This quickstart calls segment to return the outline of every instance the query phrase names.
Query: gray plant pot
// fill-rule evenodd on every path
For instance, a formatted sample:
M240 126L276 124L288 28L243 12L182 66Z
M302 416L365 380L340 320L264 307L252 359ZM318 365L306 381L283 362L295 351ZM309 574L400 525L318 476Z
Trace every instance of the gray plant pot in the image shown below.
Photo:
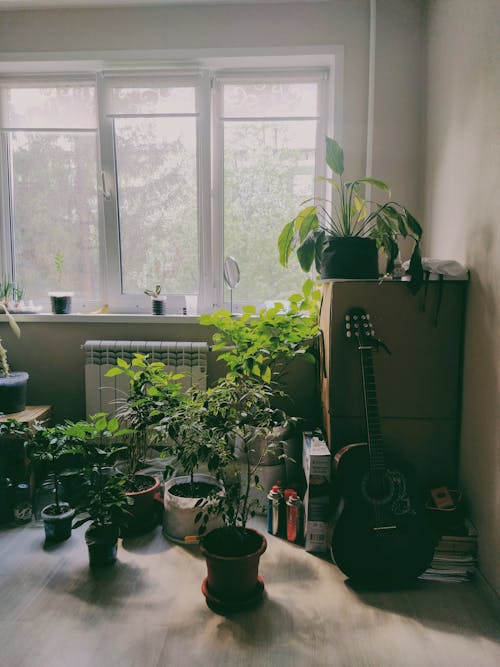
M0 412L7 414L22 412L25 408L26 404L27 386L29 376L27 372L20 371L18 372L13 372L7 377L0 377Z

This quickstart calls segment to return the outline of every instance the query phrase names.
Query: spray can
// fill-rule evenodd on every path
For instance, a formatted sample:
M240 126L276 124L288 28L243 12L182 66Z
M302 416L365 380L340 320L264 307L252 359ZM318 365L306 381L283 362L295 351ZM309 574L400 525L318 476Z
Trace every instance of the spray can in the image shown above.
M277 483L271 489L267 497L268 501L267 526L267 529L270 534L277 535L283 531L283 525L282 510L284 503L283 495Z
M30 489L28 483L19 483L16 488L16 495L15 493L16 503L14 509L14 519L17 524L22 524L30 522L33 516L32 509L32 505L30 497Z
M287 538L290 542L299 543L302 541L303 525L303 504L296 491L294 490L290 490L286 504L286 516Z

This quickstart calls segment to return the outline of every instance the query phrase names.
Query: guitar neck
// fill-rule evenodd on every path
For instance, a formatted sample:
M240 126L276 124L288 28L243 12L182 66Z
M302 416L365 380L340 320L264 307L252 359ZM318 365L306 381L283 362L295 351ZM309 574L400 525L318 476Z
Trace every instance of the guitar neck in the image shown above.
M360 345L359 347L361 362L366 425L369 450L370 468L375 471L378 470L385 470L384 452L379 413L373 361L372 347Z

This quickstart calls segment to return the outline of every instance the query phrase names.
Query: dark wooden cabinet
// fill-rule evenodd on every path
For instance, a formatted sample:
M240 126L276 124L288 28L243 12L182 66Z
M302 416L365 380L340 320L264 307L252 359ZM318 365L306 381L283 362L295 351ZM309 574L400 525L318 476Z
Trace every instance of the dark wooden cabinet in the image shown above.
M375 376L385 451L413 463L421 486L457 485L463 345L464 311L467 283L460 281L431 282L414 297L402 281L334 281L324 281L320 318L320 376L324 430L330 449L334 452L347 444L366 441L362 385L359 355L355 341L345 337L345 314L352 307L362 307L370 314L376 337L382 339L390 350L390 355L381 349L374 353Z

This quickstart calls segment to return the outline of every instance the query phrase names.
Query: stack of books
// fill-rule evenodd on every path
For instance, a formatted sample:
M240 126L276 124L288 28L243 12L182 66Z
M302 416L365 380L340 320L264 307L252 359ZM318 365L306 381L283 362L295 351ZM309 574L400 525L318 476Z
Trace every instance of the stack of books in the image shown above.
M434 556L429 568L421 575L419 579L456 583L470 580L475 572L477 561L477 530L469 519L465 518L461 523L441 536L435 549Z

